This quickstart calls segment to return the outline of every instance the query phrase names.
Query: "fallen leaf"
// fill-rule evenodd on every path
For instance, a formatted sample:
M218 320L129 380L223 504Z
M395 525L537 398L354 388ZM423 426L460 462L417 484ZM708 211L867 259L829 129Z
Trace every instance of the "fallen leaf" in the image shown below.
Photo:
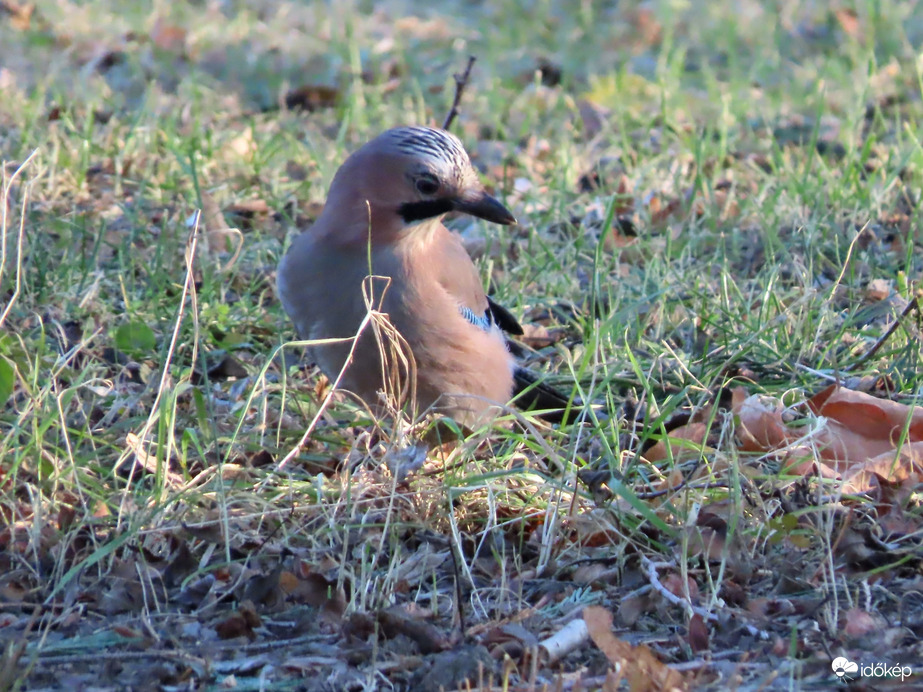
M878 398L862 393L832 385L810 399L807 403L815 413L837 421L850 430L866 437L885 440L892 445L896 444L903 428L908 427L908 440L912 442L923 441L923 407L912 407L892 401Z
M671 593L675 596L684 600L687 600L686 590L688 589L688 599L694 602L698 600L699 596L699 590L695 580L691 577L687 577L686 584L686 589L684 589L682 577L678 572L671 572L661 580L662 585Z
M329 580L321 574L309 571L309 565L300 565L296 571L298 577L296 582L286 581L285 588L295 602L302 603L320 608L330 616L337 618L342 616L346 609L346 596L343 589L338 589L336 580Z
M607 609L599 606L591 606L584 609L583 618L593 642L606 656L612 666L624 674L628 680L630 692L653 692L688 689L688 684L680 673L670 668L660 661L646 645L634 646L615 637L612 631L612 616Z
M847 481L842 490L848 493L866 492L877 486L876 476L890 482L917 483L923 474L923 409L910 406L832 385L810 399L807 404L815 414L826 418L826 425L810 434L810 448L806 443L787 450L795 462L785 470L790 473L809 474L816 468L822 477ZM753 395L740 402L735 411L739 421L737 432L741 449L748 451L772 451L789 447L805 434L787 427L782 418L782 408L766 399ZM899 451L897 446L903 435L907 438Z
M880 631L886 624L880 616L868 612L859 608L851 608L844 614L843 633L851 639L855 639L862 638L870 634Z
M423 654L437 653L448 649L452 646L449 638L432 624L421 619L409 616L396 608L391 608L377 613L377 619L385 636L391 638L400 635L406 636L415 642Z
M696 613L690 619L688 624L687 639L692 650L697 653L708 650L710 645L709 640L709 631L703 617Z
M785 446L797 437L789 431L782 419L782 408L773 401L759 395L751 395L737 405L734 410L739 420L737 431L741 449L748 452L774 450Z
M696 422L678 427L671 431L666 439L659 440L643 454L648 461L655 462L672 458L677 462L691 458L697 459L703 454L703 445L707 435L709 427L706 423ZM677 487L673 485L669 487Z
M892 451L885 452L854 466L841 477L846 483L841 490L845 493L863 493L880 486L880 481L892 484L899 484L911 488L919 484L923 478L923 442L914 442L901 448L899 454Z
M239 613L234 613L224 620L215 625L215 631L221 639L231 639L239 637L246 637L251 640L256 636L250 623L247 617Z

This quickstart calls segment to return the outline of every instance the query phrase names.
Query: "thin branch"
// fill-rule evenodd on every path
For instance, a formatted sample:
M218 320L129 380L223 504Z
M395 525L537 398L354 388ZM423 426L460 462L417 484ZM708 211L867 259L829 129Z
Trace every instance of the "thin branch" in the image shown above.
M458 108L465 88L470 78L472 68L476 60L476 56L470 55L465 70L460 74L456 73L453 75L455 82L455 92L453 101L450 110L447 115L442 126L442 130L448 130L459 113Z
M876 342L872 347L855 362L849 367L845 371L854 371L873 357L894 333L907 315L914 310L918 308L918 300L914 296L907 304L899 315L892 323L887 330Z

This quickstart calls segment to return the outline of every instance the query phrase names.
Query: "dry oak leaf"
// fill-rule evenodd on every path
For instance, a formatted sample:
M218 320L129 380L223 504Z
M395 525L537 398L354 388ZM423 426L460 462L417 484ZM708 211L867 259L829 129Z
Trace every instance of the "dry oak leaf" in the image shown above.
M599 606L591 606L584 609L583 617L593 641L617 670L619 674L628 680L630 692L666 692L688 689L688 685L683 676L660 661L646 645L634 646L616 637L612 632L612 614L606 609Z
M808 404L816 414L828 419L828 445L821 450L821 456L829 461L848 483L843 492L865 492L877 486L875 474L892 483L917 484L923 473L923 408L910 406L832 385L811 399Z
M871 438L880 438L895 446L903 430L906 426L908 430L908 441L913 442L923 441L923 408L917 407L912 408L893 401L877 398L867 394L832 385L810 399L807 403L815 413L837 421L852 430Z
M863 493L878 488L884 483L902 485L906 487L918 485L923 479L923 442L915 442L903 446L897 456L893 450L880 454L850 469L843 477L846 483L841 490L845 493L850 494Z
M808 405L815 414L825 419L825 426L810 436L811 447L800 445L788 453L795 458L802 457L808 459L790 469L797 473L811 473L816 459L821 476L849 481L843 490L850 493L865 492L877 486L876 475L888 481L910 484L918 483L923 475L923 408L909 406L833 385L808 400ZM741 402L735 411L740 423L737 431L741 448L746 451L768 451L779 450L799 440L802 434L788 428L783 421L781 407L766 403L764 398L754 395ZM905 444L898 450L902 437Z
M703 446L710 426L703 422L692 422L681 426L671 431L666 439L660 440L651 447L643 456L650 462L662 461L671 457L676 461L685 460L691 458L699 458L703 452Z
M735 406L734 412L738 415L739 424L737 430L741 450L750 452L776 450L786 446L799 437L789 430L783 421L782 416L783 409L760 395L751 395Z

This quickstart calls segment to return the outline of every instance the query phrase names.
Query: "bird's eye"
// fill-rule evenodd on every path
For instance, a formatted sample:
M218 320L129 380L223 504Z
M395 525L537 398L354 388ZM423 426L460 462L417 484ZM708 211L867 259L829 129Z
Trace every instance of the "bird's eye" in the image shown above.
M424 175L417 179L415 183L416 190L423 195L430 196L438 192L440 186L438 181L432 176L428 175Z

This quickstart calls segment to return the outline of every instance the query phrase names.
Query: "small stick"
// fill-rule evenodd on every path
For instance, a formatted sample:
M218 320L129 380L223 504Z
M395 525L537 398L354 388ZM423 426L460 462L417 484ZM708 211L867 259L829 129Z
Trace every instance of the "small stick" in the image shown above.
M470 78L470 74L474 63L476 60L476 56L470 54L465 70L461 74L455 73L453 77L455 81L455 92L453 101L450 110L447 115L442 126L442 130L449 130L454 120L459 114L458 107L460 104L463 92Z
M461 636L464 638L467 629L464 610L462 588L459 565L459 558L456 554L456 546L450 542L449 546L453 569L455 585L456 609ZM461 546L459 545L457 550L461 551Z
M854 371L873 357L877 352L886 342L891 337L903 320L909 313L918 308L918 300L914 296L908 303L897 318L894 320L888 329L876 342L873 346L854 363L845 370L850 371Z

